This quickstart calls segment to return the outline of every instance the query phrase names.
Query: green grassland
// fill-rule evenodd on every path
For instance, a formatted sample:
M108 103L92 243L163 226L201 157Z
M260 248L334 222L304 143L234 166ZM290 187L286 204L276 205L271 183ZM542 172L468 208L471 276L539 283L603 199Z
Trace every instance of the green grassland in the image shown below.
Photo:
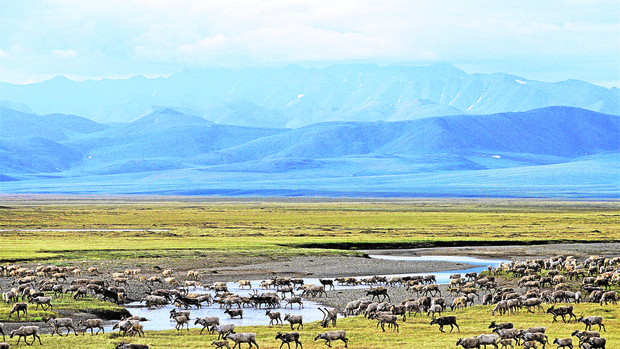
M340 253L355 253L356 249L494 244L516 244L566 242L599 242L620 241L620 205L616 202L578 202L523 200L413 200L300 202L268 200L213 201L155 200L136 201L114 200L45 200L41 202L4 198L0 213L0 262L23 261L136 258L169 256L186 257L228 255L232 252L243 255L260 256L275 256ZM140 231L91 231L97 229L135 229ZM50 229L66 229L62 231L50 231Z
M554 338L568 338L574 329L584 330L584 325L573 320L567 323L560 321L552 324L552 316L545 313L532 314L523 310L519 313L493 317L491 314L492 306L476 306L465 309L446 313L457 316L460 332L456 328L450 333L450 327L444 328L447 333L440 333L437 325L430 326L430 318L425 315L408 318L406 322L399 321L400 328L399 332L394 332L386 327L386 332L382 332L380 328L376 328L376 321L367 319L361 316L338 319L337 329L346 330L349 340L349 348L364 349L391 348L431 349L438 348L454 348L458 338L472 337L484 333L491 333L488 326L491 321L504 322L513 322L517 328L526 328L536 326L546 326L550 343ZM120 342L145 343L154 348L207 348L217 336L204 333L199 336L199 329L193 328L179 331L174 330L153 332L147 331L145 338L118 337L117 332L94 336L89 334L76 336L72 334L66 337L42 335L43 346L55 348L83 348L87 349L112 348ZM602 307L597 304L575 304L575 312L578 316L582 313L589 315L603 315L607 331L601 333L608 341L608 348L619 348L620 341L620 308L613 306ZM273 339L278 331L286 332L291 330L287 325L238 327L236 332L253 332L257 334L257 342L262 349L279 348L281 341ZM304 349L327 348L322 341L314 341L315 334L326 331L317 323L309 323L299 330ZM334 348L344 348L343 342L339 341L331 343ZM573 337L577 348L577 338ZM548 348L556 348L549 343ZM248 348L245 343L242 348Z
M46 318L53 317L57 317L65 311L86 313L91 312L95 314L107 312L120 312L124 310L123 307L100 299L92 296L87 296L77 300L73 299L72 294L67 294L62 296L54 297L51 303L52 307L44 311L40 306L37 310L34 305L29 305L27 316L21 315L19 320L14 313L10 319L8 316L13 304L7 304L0 301L0 322L9 321L16 321L20 320L25 321L38 322L42 321ZM53 296L52 292L47 292L45 296Z

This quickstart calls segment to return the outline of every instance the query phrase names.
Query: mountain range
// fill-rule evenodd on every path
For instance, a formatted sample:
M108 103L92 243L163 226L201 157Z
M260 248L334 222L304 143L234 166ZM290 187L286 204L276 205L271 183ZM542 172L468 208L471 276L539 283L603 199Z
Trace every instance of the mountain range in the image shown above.
M337 65L319 69L307 69L293 65L277 69L259 68L248 68L237 71L222 69L189 70L164 78L148 79L140 75L127 79L74 81L61 76L42 82L23 85L0 83L0 106L28 113L78 115L100 123L129 122L159 110L171 108L185 114L197 116L215 123L251 127L284 128L298 128L320 122L343 121L402 121L435 116L458 115L479 115L532 110L552 106L570 106L613 115L620 115L620 89L614 87L610 89L576 80L548 83L502 73L486 74L468 74L449 64L439 64L426 67L359 65Z
M234 195L281 196L384 196L395 197L418 196L533 197L617 199L620 192L620 116L563 106L542 108L520 112L506 112L483 115L465 114L419 117L401 121L338 121L320 122L294 128L222 124L172 108L160 108L130 122L118 123L100 123L84 117L57 113L37 116L28 108L18 110L0 107L0 192L11 193ZM227 109L218 104L212 110Z

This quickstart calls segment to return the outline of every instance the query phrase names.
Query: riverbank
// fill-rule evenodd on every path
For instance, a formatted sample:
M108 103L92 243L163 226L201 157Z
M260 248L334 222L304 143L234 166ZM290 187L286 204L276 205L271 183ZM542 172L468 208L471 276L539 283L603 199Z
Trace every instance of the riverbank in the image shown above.
M620 249L619 244L559 244L557 245L529 246L473 247L454 249L373 250L363 252L369 255L414 256L435 255L445 255L446 261L419 261L380 259L348 256L316 256L272 257L268 259L261 257L240 257L229 260L221 260L217 267L204 268L199 259L179 264L170 264L176 259L166 259L165 267L171 267L180 280L185 280L184 274L188 268L200 270L202 284L218 282L235 282L242 279L255 280L264 280L281 277L313 279L318 283L317 278L355 277L397 275L408 275L422 273L436 273L448 271L463 270L481 266L458 262L449 262L450 256L464 256L485 259L522 260L527 258L544 258L559 254L571 254L582 260L593 254L600 254L606 256L617 256ZM338 309L341 313L348 302L366 296L367 288L344 288L336 283L335 290L327 290L327 296L307 298L326 307ZM150 287L135 279L130 279L125 287L130 298L137 300L153 288L167 288L164 284ZM149 260L140 260L143 277L161 275L160 267L162 260ZM413 295L401 286L392 287L387 286L391 304L397 304L409 298ZM84 263L97 265L104 279L114 271L120 271L121 265L107 261L91 261ZM61 311L59 314L77 319L89 318L101 315L83 311ZM520 291L513 279L500 279L498 281L500 287L512 287ZM9 288L10 278L0 278L0 283ZM447 285L440 285L441 294L448 296ZM44 327L42 331L48 333L50 327L40 323ZM261 290L255 282L253 288ZM109 320L117 317L103 316ZM18 322L10 325L17 326ZM451 297L446 298L451 302Z
M578 259L584 259L591 255L602 255L607 257L616 256L620 253L620 243L561 243L557 244L526 245L492 246L480 246L446 247L407 249L373 250L367 250L362 252L381 255L406 256L426 256L430 255L439 256L463 256L474 257L484 259L501 259L516 260L546 258L559 255L571 255Z
M330 257L320 256L302 257L292 257L277 261L245 265L229 268L216 268L217 276L211 275L212 278L222 278L226 281L237 281L242 275L249 279L272 278L277 276L284 277L314 277L319 278L354 277L380 275L428 273L453 270L457 270L475 267L476 266L460 262L438 261L405 261L387 260L364 257L342 256ZM235 278L230 279L231 275Z
M424 273L432 273L473 268L479 266L470 264L445 261L404 261L351 257L295 257L282 261L256 264L237 267L231 270L243 273L248 272L267 271L273 276L307 277L311 274L313 277L330 278L348 276L353 277L375 275L390 275ZM481 259L502 259L512 261L530 259L547 258L559 255L573 255L579 260L583 260L591 255L602 255L606 257L614 257L620 255L620 243L593 243L591 244L558 244L523 246L464 247L456 248L432 248L397 250L369 250L360 252L375 255L402 256L456 256L474 257ZM336 286L335 290L327 291L327 297L308 298L329 307L342 311L348 302L366 296L366 289L346 289ZM391 303L396 304L412 296L404 287L396 287L388 287ZM499 287L512 287L520 291L514 280L498 279ZM443 295L447 294L447 285L439 285Z
M204 275L208 280L225 279L220 281L236 281L241 278L259 279L279 276L284 277L302 277L313 276L319 278L331 278L347 276L356 277L362 276L425 273L467 269L475 266L468 263L444 261L400 261L347 256L326 257L322 256L300 256L265 262L258 261L232 267L225 266L213 269L216 274ZM365 250L360 252L370 255L411 256L460 256L473 257L481 259L501 259L515 261L519 260L545 258L560 255L571 255L578 259L582 260L591 255L602 255L608 257L617 256L620 252L620 243L581 243L579 244L516 245L510 246L487 246L481 247L473 246L463 247L375 250Z

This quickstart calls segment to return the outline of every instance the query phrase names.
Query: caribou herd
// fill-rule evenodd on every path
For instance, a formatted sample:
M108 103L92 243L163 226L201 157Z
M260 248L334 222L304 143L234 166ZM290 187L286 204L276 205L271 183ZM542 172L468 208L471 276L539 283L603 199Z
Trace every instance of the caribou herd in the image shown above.
M132 269L105 275L96 268L83 269L73 267L41 266L29 268L12 265L0 266L0 275L11 279L12 288L2 292L3 301L11 307L6 319L29 322L29 310L56 314L54 304L58 298L87 299L94 297L119 304L138 301L151 308L174 305L169 317L177 331L188 331L191 322L202 327L198 335L214 335L211 345L217 348L241 348L242 343L259 349L255 333L237 332L235 326L227 319L242 318L244 308L264 309L266 327L290 326L291 332L277 331L274 340L279 340L280 346L303 348L304 316L288 313L286 308L296 305L301 313L304 299L328 300L331 292L338 292L339 286L366 285L365 295L348 303L342 309L318 307L324 318L317 324L326 329L331 326L333 330L319 333L313 338L329 347L335 342L342 342L347 349L350 342L345 329L336 330L338 316L359 316L376 322L375 330L401 332L400 322L407 323L407 317L426 316L430 325L438 325L440 335L448 325L451 332L461 333L459 315L473 305L489 306L489 327L480 329L482 334L472 337L458 338L455 345L465 349L492 346L497 349L512 348L516 345L531 349L555 344L558 348L609 349L606 337L605 314L583 314L574 310L583 302L598 303L601 308L618 305L617 289L620 284L620 257L610 258L595 255L580 261L570 256L557 256L552 258L503 263L482 273L452 274L448 285L439 287L434 275L418 276L354 278L348 277L331 279L321 278L316 285L306 284L303 279L278 277L255 284L248 280L238 280L239 288L248 288L249 295L242 296L229 291L226 282L203 284L200 270L190 270L184 273L165 268L160 275L144 276L140 269ZM78 320L45 315L43 324L27 325L10 330L10 338L17 336L16 346L23 340L28 346L40 341L41 326L46 326L44 332L63 336L63 331L84 335L90 329L91 336L105 333L104 324L109 322L96 318ZM134 336L144 337L144 318L128 317L115 323L113 329L127 339ZM540 314L541 326L525 328L511 322L501 322L501 317L521 312ZM544 324L560 322L573 325L562 338L549 338ZM192 317L192 309L199 309L206 305L222 308L222 313L200 318ZM405 290L410 295L393 303L390 294L395 287ZM129 291L137 285L144 291L138 299L132 299ZM116 348L149 348L143 344L119 343ZM501 286L498 279L516 278L513 287ZM198 287L208 289L211 293L191 293ZM0 332L6 342L4 325L0 322ZM9 344L0 342L0 348L8 348ZM573 328L581 322L583 331Z

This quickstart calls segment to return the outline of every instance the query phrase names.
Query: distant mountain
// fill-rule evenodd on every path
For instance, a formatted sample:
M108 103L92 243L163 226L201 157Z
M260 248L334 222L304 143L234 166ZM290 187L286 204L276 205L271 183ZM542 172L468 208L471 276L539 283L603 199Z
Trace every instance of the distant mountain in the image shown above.
M11 109L0 107L0 137L4 138L27 137L43 137L55 141L64 141L108 129L108 126L100 124L88 119L73 115L53 114L43 116L35 115Z
M147 115L127 124L122 124L93 136L80 138L66 143L88 156L84 163L84 170L125 163L127 169L138 161L153 159L159 161L166 159L173 159L177 162L187 158L210 152L237 146L256 139L283 132L283 129L254 128L248 127L215 124L199 117L188 115L169 109L164 109L157 112ZM169 161L165 161L167 167L186 167L181 165L172 165Z
M549 107L523 112L500 113L489 115L448 115L393 122L330 121L297 128L265 128L218 124L177 110L157 107L155 111L128 123L105 125L77 116L58 114L40 115L28 114L4 108L0 110L0 192L119 193L242 195L345 195L350 196L483 195L486 188L492 196L593 197L612 197L620 194L620 117L572 107ZM257 110L256 106L246 105L249 110ZM458 181L448 184L448 177Z
M249 68L236 71L221 69L190 70L165 78L149 79L139 76L127 79L77 82L60 76L39 83L23 85L0 83L0 97L12 105L28 106L40 114L60 113L78 115L100 122L129 122L160 109L170 108L184 113L202 117L215 123L254 127L279 127L298 128L319 122L340 121L403 121L427 117L463 114L478 115L531 110L551 106L571 106L613 115L620 115L620 88L610 89L575 80L547 83L506 74L468 74L448 64L439 64L426 67L359 65L340 65L319 69L305 69L293 65L278 69Z
M550 107L526 112L471 116L462 115L427 118L401 122L339 122L321 123L261 138L236 147L201 155L195 159L199 163L209 165L234 162L256 161L262 159L297 158L337 158L351 156L393 156L413 158L444 154L463 156L509 154L530 154L534 165L538 161L548 163L553 156L559 162L596 153L620 150L620 138L619 117L566 107Z
M26 137L24 138L0 138L0 161L2 174L14 173L15 174L43 174L58 173L71 170L72 167L79 164L82 160L82 154L77 150L42 137Z
M34 111L24 104L22 103L17 102L7 101L0 100L0 108L4 108L29 114L36 114Z
M253 127L259 127L282 128L286 127L287 120L284 115L280 112L262 107L247 101L226 101L204 108L198 113L204 118L219 124L223 124Z

